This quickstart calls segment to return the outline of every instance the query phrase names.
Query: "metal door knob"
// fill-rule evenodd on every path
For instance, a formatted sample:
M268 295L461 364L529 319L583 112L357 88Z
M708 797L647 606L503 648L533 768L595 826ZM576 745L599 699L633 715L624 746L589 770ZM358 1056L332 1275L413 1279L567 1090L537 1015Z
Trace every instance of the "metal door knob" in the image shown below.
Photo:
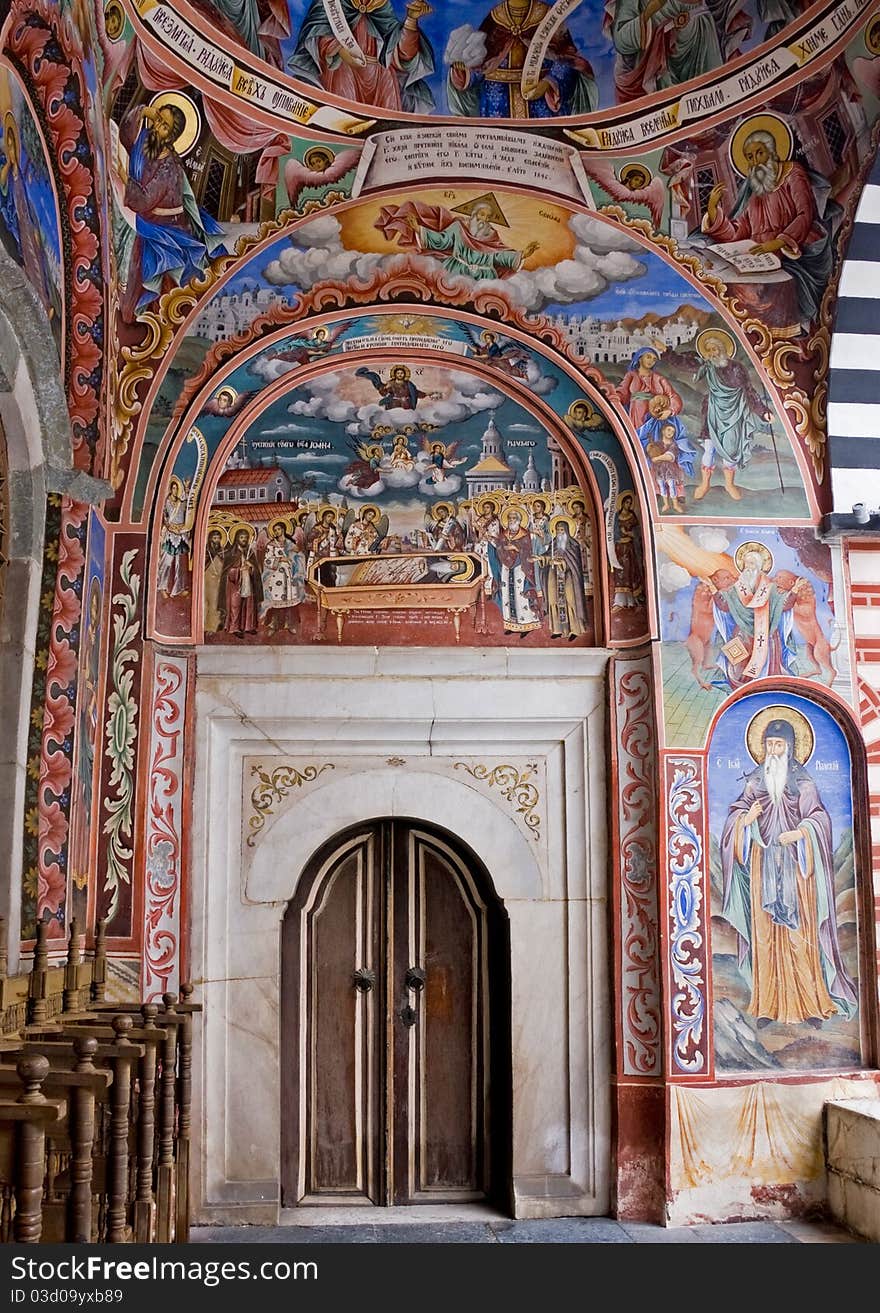
M366 968L360 968L353 973L353 984L356 989L363 993L369 992L375 984L376 976L374 971Z
M407 988L419 992L425 987L426 975L424 969L417 967L409 967L405 974L405 984Z

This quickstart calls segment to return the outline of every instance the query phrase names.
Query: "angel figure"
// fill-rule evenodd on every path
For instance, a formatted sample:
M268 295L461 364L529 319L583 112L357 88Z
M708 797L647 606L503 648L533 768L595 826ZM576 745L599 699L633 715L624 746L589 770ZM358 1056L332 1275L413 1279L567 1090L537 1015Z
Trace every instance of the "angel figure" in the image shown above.
M463 324L473 346L473 358L498 368L511 377L526 378L528 357L524 348L509 338L488 330L478 332Z
M331 326L321 325L314 329L310 336L290 339L290 345L283 350L269 353L268 359L301 365L309 364L330 354L335 344L348 325L346 320Z
M255 389L244 392L238 392L230 386L223 386L202 406L202 414L218 417L231 418L238 414L256 394Z
M654 177L648 167L639 163L630 163L623 166L617 175L611 162L582 155L581 158L585 173L598 184L611 199L625 204L642 205L649 210L654 228L660 230L666 197L666 186L662 177Z
M343 550L343 541L339 526L339 507L324 505L313 511L308 511L302 520L301 527L304 544L307 550L309 566L315 561L341 555Z
M190 483L173 474L163 510L160 538L160 551L157 575L157 585L160 592L165 598L188 595L191 587L191 523L188 505Z
M431 441L428 437L423 437L421 443L423 455L422 462L428 465L427 479L435 483L441 483L447 476L448 471L466 462L466 457L454 458L459 445L457 441L447 444L437 441Z
M344 548L347 554L363 556L379 552L388 533L389 522L387 514L381 514L377 506L371 504L362 507L357 513L352 507L347 511L343 523Z
M284 183L290 207L297 210L302 192L307 189L324 187L341 180L346 174L357 166L361 153L359 149L347 149L337 153L325 146L315 146L305 151L302 162L291 155L283 166Z
M373 441L367 442L353 441L348 443L356 458L350 462L344 472L342 483L347 487L367 491L380 481L381 475L380 470L388 455L382 442Z

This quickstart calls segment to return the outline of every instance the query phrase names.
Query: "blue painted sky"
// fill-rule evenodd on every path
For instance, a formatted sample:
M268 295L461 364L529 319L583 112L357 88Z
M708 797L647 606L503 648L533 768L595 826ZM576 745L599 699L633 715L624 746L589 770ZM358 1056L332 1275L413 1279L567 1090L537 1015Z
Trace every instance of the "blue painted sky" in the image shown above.
M722 717L709 744L708 756L710 828L716 836L720 836L727 817L729 805L742 792L742 779L755 765L745 746L745 735L749 722L758 711L769 705L788 704L806 715L812 726L816 737L814 752L806 768L815 778L824 804L833 819L833 846L838 844L844 830L852 825L852 795L848 749L842 731L828 713L801 697L776 692L761 692L743 698ZM819 766L837 762L839 770L820 770Z

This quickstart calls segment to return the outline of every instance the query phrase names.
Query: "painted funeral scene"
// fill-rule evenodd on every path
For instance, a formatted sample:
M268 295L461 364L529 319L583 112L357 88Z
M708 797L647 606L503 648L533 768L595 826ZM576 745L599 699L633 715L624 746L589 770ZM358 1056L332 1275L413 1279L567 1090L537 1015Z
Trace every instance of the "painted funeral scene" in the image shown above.
M202 570L203 622L206 642L413 642L431 644L594 644L593 531L589 496L580 489L557 443L524 411L472 375L394 363L325 374L264 412L257 427L231 453L213 491ZM164 547L166 559L175 559L170 531Z

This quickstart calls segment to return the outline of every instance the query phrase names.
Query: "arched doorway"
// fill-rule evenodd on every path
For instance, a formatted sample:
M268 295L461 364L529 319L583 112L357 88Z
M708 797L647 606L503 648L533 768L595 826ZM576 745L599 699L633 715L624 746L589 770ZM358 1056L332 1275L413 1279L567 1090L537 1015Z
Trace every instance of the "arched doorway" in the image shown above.
M508 920L481 863L449 834L414 820L372 821L336 836L314 856L301 878L283 921L281 1018L282 1202L285 1206L322 1203L417 1204L487 1200L510 1206L510 976Z

